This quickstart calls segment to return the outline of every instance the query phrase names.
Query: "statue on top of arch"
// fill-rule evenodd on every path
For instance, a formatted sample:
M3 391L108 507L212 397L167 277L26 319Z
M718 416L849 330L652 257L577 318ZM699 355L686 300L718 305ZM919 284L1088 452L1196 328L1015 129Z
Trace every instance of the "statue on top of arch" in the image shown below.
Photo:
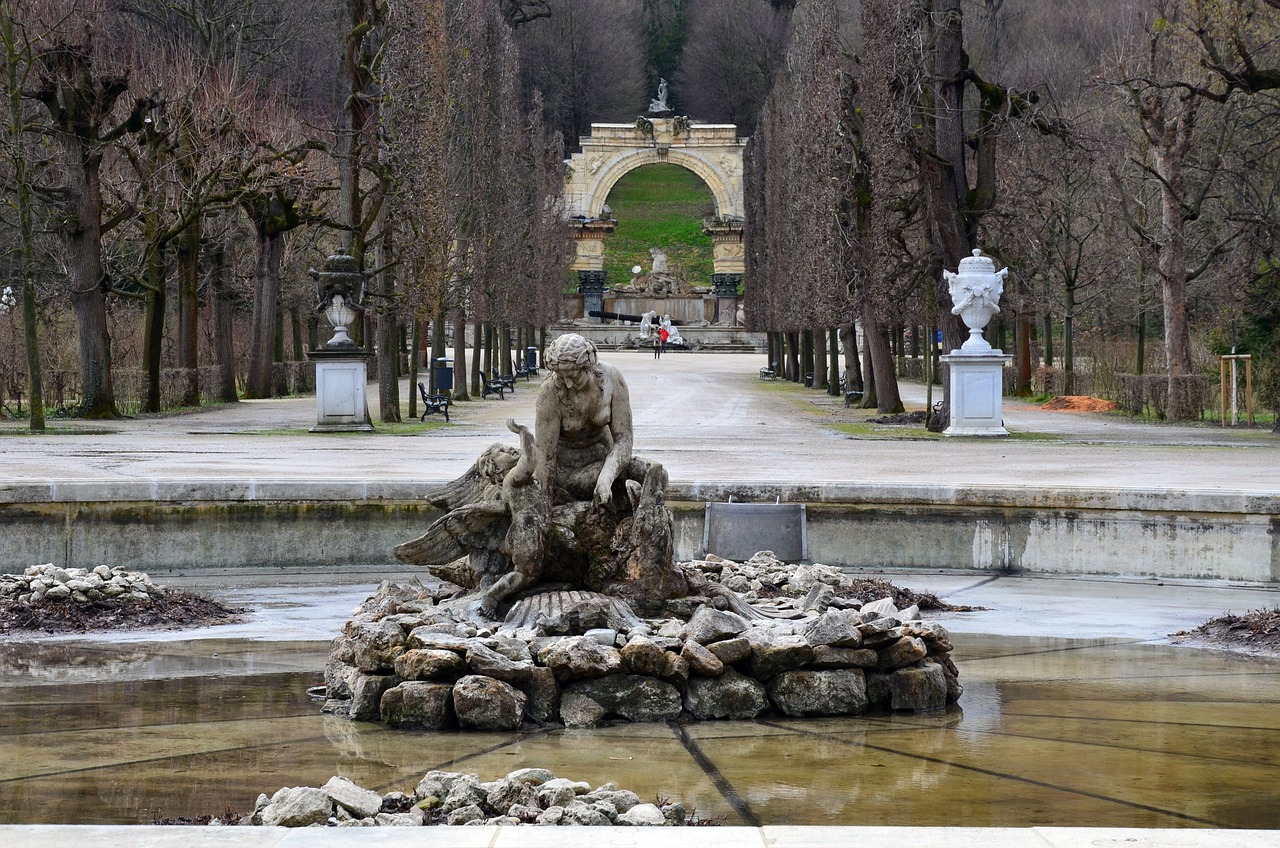
M665 78L660 78L657 93L657 98L650 101L648 112L652 115L664 115L672 111L667 102L668 84Z

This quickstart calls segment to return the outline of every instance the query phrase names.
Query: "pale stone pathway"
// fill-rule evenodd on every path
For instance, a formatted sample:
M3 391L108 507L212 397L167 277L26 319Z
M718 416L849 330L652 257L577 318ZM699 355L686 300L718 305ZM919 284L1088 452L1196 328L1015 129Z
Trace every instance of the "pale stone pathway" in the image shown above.
M676 482L866 482L870 483L1202 490L1280 494L1280 437L1267 431L1141 423L1113 415L1045 411L1006 400L1006 422L1014 437L996 440L952 439L850 438L829 426L841 409L837 399L784 382L761 382L756 376L762 357L752 355L671 353L657 361L643 352L606 352L604 358L620 367L629 383L634 410L637 452L663 462ZM515 442L502 424L508 416L531 424L535 383L520 382L515 394L455 405L452 425L411 436L376 434L312 435L304 432L315 420L315 398L252 401L186 415L102 423L75 422L67 427L86 432L35 437L10 433L0 436L0 499L18 484L57 481L369 480L440 481L455 478L492 441ZM924 407L923 385L903 384L908 407Z

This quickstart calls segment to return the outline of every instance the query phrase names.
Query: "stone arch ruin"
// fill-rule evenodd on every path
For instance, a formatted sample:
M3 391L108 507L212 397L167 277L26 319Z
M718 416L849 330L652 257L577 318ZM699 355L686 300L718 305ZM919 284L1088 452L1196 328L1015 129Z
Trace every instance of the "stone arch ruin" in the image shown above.
M582 150L569 159L565 195L565 213L576 241L576 256L572 267L578 274L580 287L588 307L598 309L605 286L604 243L617 224L606 211L606 200L614 185L626 174L647 164L676 164L694 173L706 184L715 201L715 215L703 221L703 232L711 238L713 247L713 286L718 297L734 298L744 270L743 225L743 150L747 139L738 137L734 124L694 124L683 118L642 118L632 124L592 123L590 136L582 138Z

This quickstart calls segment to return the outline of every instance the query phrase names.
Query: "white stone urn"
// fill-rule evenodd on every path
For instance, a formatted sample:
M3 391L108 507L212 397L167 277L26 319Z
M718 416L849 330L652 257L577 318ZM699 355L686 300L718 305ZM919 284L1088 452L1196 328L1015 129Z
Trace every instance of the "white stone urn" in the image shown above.
M341 294L334 294L325 312L326 317L334 329L334 335L327 345L329 347L350 346L354 347L354 342L347 333L348 328L356 318L358 314Z
M1000 312L998 302L1003 290L1003 281L1008 272L1007 267L995 272L993 259L982 255L981 249L975 249L972 256L961 259L957 273L953 273L944 269L943 276L949 287L949 291L954 304L952 313L960 316L970 331L970 336L961 346L962 352L981 353L992 351L992 347L983 337L983 330L993 316Z

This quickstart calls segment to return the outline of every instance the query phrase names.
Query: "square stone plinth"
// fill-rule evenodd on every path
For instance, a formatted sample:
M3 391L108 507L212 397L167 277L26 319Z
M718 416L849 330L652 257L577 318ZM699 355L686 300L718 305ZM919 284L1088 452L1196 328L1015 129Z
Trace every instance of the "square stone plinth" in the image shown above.
M943 433L947 436L1007 436L1008 432L1003 425L1002 409L1003 369L1013 358L997 350L980 353L954 352L939 358L950 367L950 425Z

